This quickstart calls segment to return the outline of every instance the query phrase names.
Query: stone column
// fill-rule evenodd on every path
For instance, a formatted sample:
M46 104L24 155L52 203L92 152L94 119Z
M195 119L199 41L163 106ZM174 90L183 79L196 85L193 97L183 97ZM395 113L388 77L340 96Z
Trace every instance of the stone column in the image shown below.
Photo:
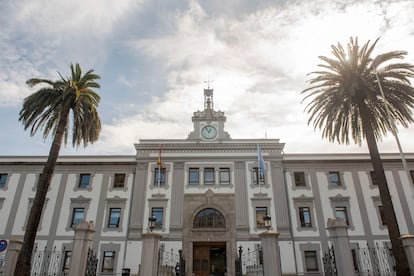
M23 242L21 240L17 240L11 239L8 246L5 259L5 264L3 269L3 275L12 275L14 274L14 270L17 262L18 256L21 251L22 246Z
M414 276L414 235L407 234L400 237L401 240L404 248L408 263L410 271L410 275L413 276Z
M263 268L265 276L278 276L282 275L281 266L280 254L280 250L278 242L279 233L272 231L266 231L260 235L263 257Z
M142 247L141 262L140 275L151 276L157 276L158 270L158 256L161 236L162 235L152 232L148 233L142 235L143 242Z
M88 255L88 251L90 248L93 238L94 232L94 226L92 221L90 222L82 221L77 224L75 230L75 234L72 247L71 261L68 276L72 276L85 275L87 263Z
M335 255L335 259L337 267L337 276L355 276L354 267L352 256L347 229L348 227L344 218L329 218L327 223L327 227L331 241L333 245Z

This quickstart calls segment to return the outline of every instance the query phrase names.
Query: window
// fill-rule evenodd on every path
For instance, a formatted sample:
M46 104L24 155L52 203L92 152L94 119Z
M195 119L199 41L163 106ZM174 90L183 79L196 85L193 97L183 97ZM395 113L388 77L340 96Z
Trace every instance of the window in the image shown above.
M303 172L294 172L294 176L295 186L299 187L303 187L306 186L305 177L305 173Z
M199 185L199 169L197 168L189 168L189 185Z
M110 211L108 223L108 228L117 228L120 226L121 208L110 208Z
M387 225L385 218L385 216L384 207L382 206L378 206L378 210L381 221L380 221L384 226Z
M102 272L112 272L114 271L115 257L115 251L104 251L103 255L102 268Z
M370 175L372 183L372 185L373 185L377 186L378 184L376 178L376 176L374 171L370 171Z
M219 175L220 180L220 184L225 185L229 185L230 183L230 169L228 168L220 168Z
M315 251L304 251L305 263L306 272L312 272L319 271L318 265L317 252Z
M2 188L6 187L7 180L8 176L8 174L0 174L0 188Z
M256 207L256 227L259 228L265 228L265 224L264 219L265 215L268 214L267 209L267 207Z
M80 178L78 187L81 188L89 188L90 184L91 175L89 174L80 174Z
M339 172L335 171L333 172L329 172L329 182L330 186L340 186L342 185L340 180L340 176Z
M161 207L153 207L151 210L151 216L154 216L156 219L155 225L155 229L162 229L163 223L163 210L165 210Z
M155 168L154 182L154 186L165 186L166 173L166 169L165 168L161 168L161 171L159 168Z
M310 208L308 207L299 207L299 215L301 227L312 227L311 218Z
M210 208L208 208L200 211L196 216L193 223L193 227L196 228L225 228L225 221L224 217L218 210Z
M125 180L125 174L120 174L116 173L114 176L114 179L113 188L124 188Z
M205 168L204 171L204 184L207 185L214 185L215 181L214 172L214 168Z
M339 206L335 207L335 217L337 218L341 218L345 219L345 220L348 226L349 224L348 216L347 212L347 208L344 206Z
M253 169L253 173L254 177L253 181L255 185L263 185L265 184L265 180L264 175L261 174L259 169L258 167L254 167Z
M64 251L64 256L62 257L64 257L63 261L62 272L64 272L68 273L69 271L71 259L72 252L70 251Z
M79 222L83 220L84 220L85 209L83 208L73 208L72 220L71 227L74 228L77 224Z

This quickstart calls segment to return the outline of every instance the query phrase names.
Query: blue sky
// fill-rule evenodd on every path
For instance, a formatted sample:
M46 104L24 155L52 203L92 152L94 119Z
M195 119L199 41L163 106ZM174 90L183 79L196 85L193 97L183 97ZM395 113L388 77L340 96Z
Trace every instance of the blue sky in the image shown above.
M99 111L103 125L100 140L92 145L73 149L70 145L62 149L62 154L135 154L133 145L141 139L156 138L172 138L185 139L192 129L191 114L203 108L203 88L207 79L212 80L215 108L225 112L227 118L226 129L233 138L278 138L286 144L284 152L295 153L326 152L367 152L366 146L340 146L321 139L321 132L308 125L300 92L307 87L307 73L317 69L318 55L330 56L330 45L339 43L346 44L351 36L358 36L361 43L381 37L374 54L397 50L408 50L407 62L414 63L414 25L411 18L414 13L414 1L352 0L263 1L241 0L117 0L0 0L0 126L0 155L48 155L50 140L43 141L41 133L32 138L17 119L24 97L35 91L24 84L26 80L33 77L58 79L58 71L69 76L69 63L80 63L84 70L93 69L102 77L99 92L102 98ZM406 152L414 152L413 126L407 129L399 128L401 144ZM379 144L383 152L397 152L395 141L390 134Z

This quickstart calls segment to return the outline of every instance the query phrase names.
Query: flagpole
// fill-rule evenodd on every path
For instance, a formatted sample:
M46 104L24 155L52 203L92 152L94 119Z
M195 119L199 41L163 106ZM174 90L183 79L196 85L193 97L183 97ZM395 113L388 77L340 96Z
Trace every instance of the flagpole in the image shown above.
M393 120L391 120L390 116L390 112L388 104L388 102L385 97L385 96L380 80L376 71L374 71L375 76L378 83L382 98L383 98L385 105L385 106L387 117L388 124L390 125L393 136L394 135L399 151L403 166L404 169L406 173L408 180L409 182L411 177L410 175L405 157L396 131L396 126Z
M261 194L261 185L260 176L262 176L264 180L266 168L262 154L261 149L259 144L257 144L258 160L257 159L258 165L258 175L257 179L259 187L259 194Z
M161 170L162 166L161 157L162 145L160 145L159 152L158 161L157 159L158 167L158 185L157 194L161 193L160 192L160 188L161 176Z

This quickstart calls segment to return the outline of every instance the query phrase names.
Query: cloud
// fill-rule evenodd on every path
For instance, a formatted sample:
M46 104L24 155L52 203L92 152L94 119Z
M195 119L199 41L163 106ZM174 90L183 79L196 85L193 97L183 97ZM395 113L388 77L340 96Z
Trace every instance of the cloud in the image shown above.
M197 108L202 110L202 80L213 78L215 107L225 111L228 118L227 126L233 138L246 137L263 137L266 130L277 137L283 137L303 150L309 142L321 142L320 134L307 125L307 117L304 113L304 105L299 104L302 98L300 93L306 86L306 74L317 69L318 55L330 55L330 45L340 42L345 45L350 36L359 36L361 42L384 35L378 47L378 52L394 50L389 41L395 37L395 29L401 29L399 33L409 33L413 28L405 24L401 18L410 18L408 9L414 10L407 0L405 3L368 1L292 1L285 5L271 6L237 16L213 14L215 8L208 9L195 1L189 1L189 8L176 15L172 20L169 34L131 41L129 45L135 50L162 61L167 75L168 91L163 97L156 98L145 112L156 114L162 122L185 122L190 123L189 114ZM135 117L123 123L139 124L143 123L142 118ZM397 47L412 43L410 38ZM314 140L303 141L302 137L313 137ZM326 143L322 141L320 149L326 148Z
M104 119L101 139L93 146L100 152L134 152L133 144L141 138L186 138L192 127L191 120L192 112L203 109L203 80L212 80L215 108L226 112L227 119L226 130L235 138L268 137L280 138L288 151L337 151L339 147L322 140L320 133L308 125L300 92L307 87L307 73L316 70L320 55L330 56L330 45L340 42L345 45L350 36L358 36L361 43L382 36L374 54L395 50L412 50L414 43L414 27L411 23L414 6L412 1L345 0L279 1L215 1L139 1L127 0L123 1L81 0L67 1L8 1L5 10L14 20L0 19L0 49L7 54L0 56L0 105L16 104L28 91L23 82L30 77L56 77L56 68L66 68L69 62L81 61L83 67L104 71L102 110ZM414 57L411 53L405 61L413 63Z

